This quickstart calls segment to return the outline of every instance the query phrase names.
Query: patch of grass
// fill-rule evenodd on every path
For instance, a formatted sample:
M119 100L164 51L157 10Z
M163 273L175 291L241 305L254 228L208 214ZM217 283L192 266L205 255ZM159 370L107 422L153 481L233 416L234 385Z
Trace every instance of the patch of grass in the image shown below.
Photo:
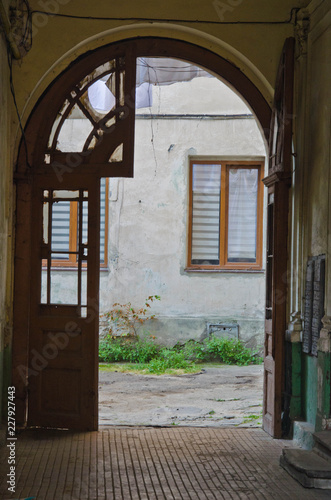
M243 365L254 364L260 362L255 352L245 347L241 341L225 338L219 338L212 336L206 339L202 342L190 341L182 345L178 344L172 348L167 348L156 343L154 338L147 338L141 339L135 335L128 335L114 336L108 335L105 339L101 340L99 346L99 361L111 363L118 362L134 363L138 365L136 369L142 371L146 370L147 372L157 374L170 373L169 370L183 370L184 373L194 373L199 371L195 363L207 363L215 362L219 363ZM130 368L131 371L136 368Z
M100 371L108 372L131 373L133 372L139 375L174 375L178 376L180 375L197 373L201 370L195 365L191 365L185 369L177 369L169 368L162 371L152 372L150 371L148 363L142 364L118 363L111 363L107 364L103 363L99 365Z
M195 371L198 368L190 360L186 359L184 352L178 352L167 348L163 348L159 353L159 357L151 360L148 365L148 368L151 373L163 373L169 369L179 369L188 370L191 366Z

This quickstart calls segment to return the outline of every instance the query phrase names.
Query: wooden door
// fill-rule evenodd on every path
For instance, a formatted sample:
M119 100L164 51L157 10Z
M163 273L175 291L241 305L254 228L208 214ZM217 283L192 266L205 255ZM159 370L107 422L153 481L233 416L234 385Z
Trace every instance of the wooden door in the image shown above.
M74 175L70 182L55 182L44 177L35 182L33 201L34 222L33 227L31 260L30 315L30 332L28 385L29 389L28 400L28 425L83 430L96 430L98 423L97 403L98 399L98 332L99 320L98 307L99 273L99 214L100 198L99 179L87 178L85 182ZM67 271L54 272L54 263L63 260L70 261L72 265L70 281ZM58 281L67 279L66 292L59 296L56 290ZM74 225L67 232L68 224Z
M269 167L268 176L263 180L268 189L266 280L265 350L264 367L264 387L263 426L264 430L274 437L278 438L282 437L282 418L285 371L284 353L285 345L286 317L287 269L288 212L289 204L289 189L291 181L292 113L293 91L293 80L294 38L288 38L285 43L282 54L276 81L275 94L271 121L269 147Z

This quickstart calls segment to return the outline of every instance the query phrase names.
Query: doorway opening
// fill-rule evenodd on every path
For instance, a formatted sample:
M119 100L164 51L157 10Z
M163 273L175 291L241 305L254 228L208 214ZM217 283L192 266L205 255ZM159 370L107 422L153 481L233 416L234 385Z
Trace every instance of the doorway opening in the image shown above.
M202 68L175 58L145 58L137 59L134 175L132 179L113 178L108 180L108 264L100 271L100 310L101 368L99 374L99 424L152 425L262 425L262 366L237 367L197 364L197 374L156 375L151 366L141 366L142 372L120 373L128 368L118 345L119 338L132 344L132 335L158 345L180 348L187 344L200 344L203 351L206 340L214 337L237 340L261 355L264 337L265 282L264 275L264 191L262 181L265 164L265 146L254 116L242 99L220 80ZM131 307L137 312L150 296L157 298L139 319L127 314ZM156 316L145 322L146 315Z

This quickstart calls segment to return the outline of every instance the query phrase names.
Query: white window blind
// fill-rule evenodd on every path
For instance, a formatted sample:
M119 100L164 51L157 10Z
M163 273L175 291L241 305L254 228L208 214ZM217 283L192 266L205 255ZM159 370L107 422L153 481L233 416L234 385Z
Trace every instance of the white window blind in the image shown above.
M102 177L100 187L100 263L103 264L105 263L105 251L106 231L106 202L109 200L106 196L106 179Z
M229 168L229 197L228 220L228 262L256 262L256 257L257 206L258 180L258 169L251 169Z
M52 204L52 252L69 252L70 228L70 201L60 201ZM69 254L65 253L52 253L52 258L58 260L69 260Z
M106 220L106 179L101 177L100 184L100 264L105 264L105 242ZM83 202L83 219L82 230L83 236L82 240L84 244L87 239L87 228L88 218L87 207Z
M221 174L221 165L201 164L193 164L192 175L192 247L191 264L214 265L218 265L220 260L219 253L220 212Z

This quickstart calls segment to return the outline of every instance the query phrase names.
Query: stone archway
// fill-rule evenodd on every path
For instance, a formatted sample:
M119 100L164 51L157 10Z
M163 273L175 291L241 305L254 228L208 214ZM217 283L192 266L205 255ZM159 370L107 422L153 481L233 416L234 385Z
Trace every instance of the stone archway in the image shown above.
M22 424L26 423L26 413L30 425L51 426L93 430L97 428L97 342L98 290L98 189L100 177L133 176L132 162L134 113L135 59L140 56L176 57L203 67L220 77L234 88L245 99L254 113L268 141L271 110L262 94L240 69L227 60L206 49L189 43L166 38L144 37L107 45L81 56L59 75L44 93L31 114L25 130L25 141L21 145L18 158L17 183L17 222L14 310L13 361L13 381L17 390L17 421ZM49 301L41 305L41 271L43 258L51 262L52 249L43 238L43 205L48 204L50 213L54 191L79 192L76 203L83 203L85 191L92 202L90 214L91 244L88 249L89 279L89 295L87 303L62 306L52 304L48 290ZM59 152L54 141L49 141L53 126L66 100L68 110L78 103L86 89L86 75L93 75L94 70L111 61L115 61L112 69L118 92L116 108L113 113L102 120L93 119L93 136L99 138L92 147L87 146L81 151ZM108 163L112 153L120 144L124 144L121 164ZM119 84L123 70L125 74L124 85ZM84 315L81 308L86 308Z

